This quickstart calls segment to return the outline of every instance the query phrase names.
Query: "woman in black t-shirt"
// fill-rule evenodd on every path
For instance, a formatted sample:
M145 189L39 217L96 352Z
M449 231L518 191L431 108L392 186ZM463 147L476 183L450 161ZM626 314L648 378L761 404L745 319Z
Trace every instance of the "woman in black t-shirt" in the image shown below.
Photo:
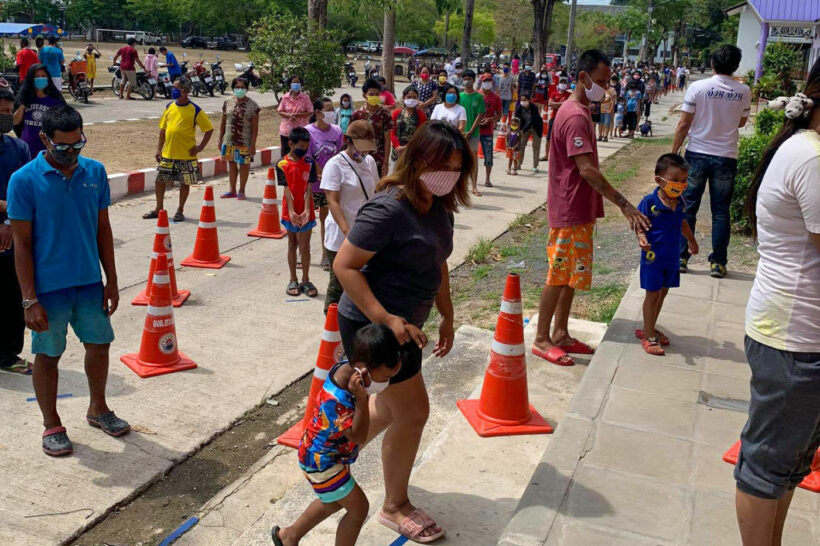
M421 329L434 304L442 317L434 355L443 358L452 348L454 333L447 260L453 249L454 212L461 206L469 204L467 182L473 167L473 156L462 133L447 123L432 121L419 126L396 163L395 172L380 182L375 196L363 206L334 261L334 272L345 290L339 305L339 327L345 351L350 354L353 337L358 329L371 322L383 323L390 327L403 347L406 357L398 374L391 379L389 388L371 398L369 440L386 429L382 450L386 494L379 520L399 525L415 522L423 529L413 538L442 536L445 532L421 510L414 507L408 497L409 477L429 410L427 393L421 374L421 350L428 342Z

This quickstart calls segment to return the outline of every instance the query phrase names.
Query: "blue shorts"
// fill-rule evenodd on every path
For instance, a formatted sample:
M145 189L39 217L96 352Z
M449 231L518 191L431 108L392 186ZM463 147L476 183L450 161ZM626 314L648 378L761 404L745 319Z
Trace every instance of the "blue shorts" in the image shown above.
M612 114L606 113L602 113L600 116L600 120L599 124L603 126L608 126L611 124L612 118Z
M68 327L69 323L81 343L100 345L109 344L115 339L109 318L103 308L103 284L100 283L62 289L38 295L39 303L46 309L49 329L43 332L32 332L32 354L44 354L51 357L59 357L65 350Z
M485 167L493 167L493 154L494 148L493 135L480 135L479 139L482 152L484 157L483 159Z
M642 263L640 267L640 284L642 289L649 291L657 291L663 288L675 288L680 286L680 279L679 264L677 262L663 264L657 263L649 265Z
M301 227L298 227L290 221L282 219L281 223L287 231L294 233L306 232L312 230L316 225L316 221L314 220L309 221L309 222Z

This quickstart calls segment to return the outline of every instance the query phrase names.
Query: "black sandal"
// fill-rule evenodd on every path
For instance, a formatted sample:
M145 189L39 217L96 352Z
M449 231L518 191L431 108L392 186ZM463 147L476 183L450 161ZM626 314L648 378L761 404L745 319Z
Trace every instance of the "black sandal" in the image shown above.
M186 219L182 212L177 211L173 217L174 218L172 218L174 222L182 222Z
M275 546L284 546L284 545L279 535L280 530L281 530L279 526L274 526L271 530L271 537Z
M68 437L65 428L61 426L45 430L42 437L42 449L47 455L55 457L66 456L73 453L73 446Z
M309 297L317 297L318 292L315 286L309 281L302 284L300 286L300 291Z
M290 296L299 296L301 292L301 285L296 281L291 281L287 286L286 290L286 294Z
M144 219L154 219L158 218L158 214L157 210L151 210L150 212L146 213L141 217Z

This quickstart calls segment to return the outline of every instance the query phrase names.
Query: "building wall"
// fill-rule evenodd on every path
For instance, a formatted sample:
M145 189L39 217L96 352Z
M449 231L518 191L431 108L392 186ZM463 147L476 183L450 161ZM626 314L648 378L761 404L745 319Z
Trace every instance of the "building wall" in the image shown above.
M755 69L758 50L757 45L759 40L761 29L761 24L756 15L750 7L746 6L740 14L737 41L736 45L742 50L742 59L737 73L742 75L749 71Z

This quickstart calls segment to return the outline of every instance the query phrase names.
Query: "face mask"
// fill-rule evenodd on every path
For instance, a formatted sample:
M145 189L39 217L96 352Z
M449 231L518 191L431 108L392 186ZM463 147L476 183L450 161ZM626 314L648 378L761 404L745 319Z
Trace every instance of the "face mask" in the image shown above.
M245 97L247 92L247 89L243 88L237 88L233 90L235 96L240 99Z
M544 79L548 78L547 77L547 73L542 72L541 74L541 78Z
M0 114L0 134L5 134L11 131L13 127L13 114Z
M171 97L176 100L180 98L181 96L181 90L177 88L172 88L171 91Z
M294 155L298 158L303 158L307 153L307 149L293 148L292 150Z
M521 103L520 103L522 107L527 108L529 105L530 104L529 101L521 101Z
M410 98L411 99L405 99L404 102L405 106L409 108L414 108L418 105L419 101L418 99L414 99Z
M372 106L377 106L381 104L381 98L378 96L367 96L366 99L367 103Z
M356 162L360 162L364 160L364 158L368 155L367 152L360 152L351 144L348 145L349 154Z
M431 193L437 196L444 196L451 192L461 176L461 171L433 171L420 174L420 179Z
M455 73L458 74L460 74L464 71L461 69L455 69Z
M448 104L455 104L457 100L458 96L454 93L450 93L446 94L445 99Z
M604 88L600 86L590 79L592 85L590 89L584 88L587 99L593 102L600 102L604 98L605 94Z
M349 109L351 105L349 101L342 101L341 103L341 107L344 109Z
M324 111L326 112L322 112L322 113L325 123L330 124L331 124L335 123L336 119L336 117L335 112L331 111Z
M35 77L34 80L34 86L38 89L42 90L46 88L48 85L49 78L45 77Z
M430 79L430 75L425 73L422 73L421 76L422 81L424 81L426 82Z
M365 387L366 392L370 395L374 395L379 393L385 390L389 385L389 381L385 382L375 382L372 378L367 370L357 368L353 368L357 371L364 381L364 374L367 373L370 378L370 385Z
M443 85L444 84L447 82L447 78L443 76L439 77L439 83Z
M505 74L509 73L509 68L505 68L507 67L503 68L503 73Z
M481 85L482 89L487 90L491 90L493 86L493 83L490 81L483 81Z
M302 87L301 83L291 83L290 85L290 89L294 92L300 92Z
M525 71L531 71L531 66L525 66Z
M659 177L666 182L666 185L662 188L664 192L668 197L673 198L677 198L685 191L688 186L688 182L682 182L670 181L663 178Z
M519 126L517 125L511 125L510 128L513 131L517 131L519 128Z
M559 83L558 88L560 91L565 91L567 88L567 84L560 84Z

